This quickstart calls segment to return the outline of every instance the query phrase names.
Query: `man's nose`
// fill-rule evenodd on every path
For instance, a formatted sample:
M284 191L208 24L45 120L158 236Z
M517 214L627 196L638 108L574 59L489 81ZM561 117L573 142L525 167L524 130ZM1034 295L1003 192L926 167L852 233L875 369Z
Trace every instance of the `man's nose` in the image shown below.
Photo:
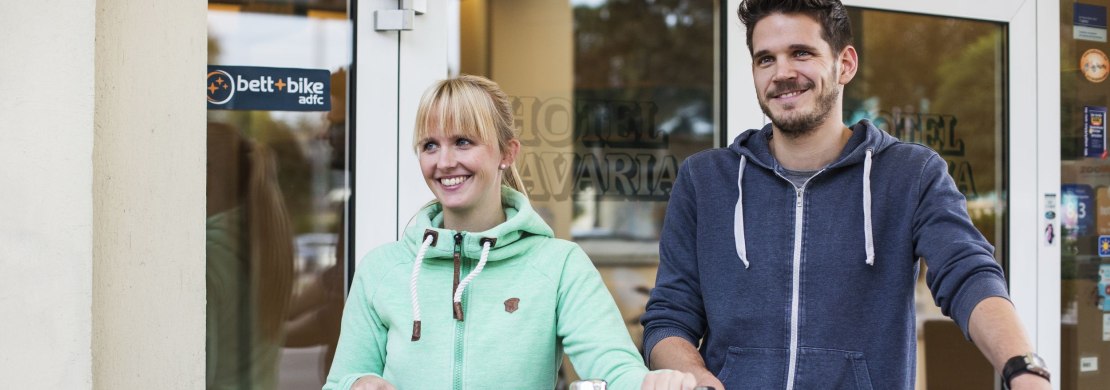
M776 61L775 66L773 78L774 81L787 80L793 79L797 77L796 69L790 61Z

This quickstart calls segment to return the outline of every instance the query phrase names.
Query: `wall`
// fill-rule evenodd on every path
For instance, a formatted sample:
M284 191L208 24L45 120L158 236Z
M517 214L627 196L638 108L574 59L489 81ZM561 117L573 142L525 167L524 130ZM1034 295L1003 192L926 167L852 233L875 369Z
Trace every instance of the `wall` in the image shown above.
M92 206L92 154L94 94L93 67L94 2L88 1L68 2L8 2L0 14L0 24L8 31L0 36L0 96L6 96L0 110L0 246L0 352L0 388L88 388L92 381L90 341L93 219Z
M204 378L204 260L203 243L204 193L204 104L197 89L204 73L205 3L201 1L148 3L139 1L76 1L72 2L13 2L5 5L0 20L6 31L0 38L0 96L6 96L0 112L0 271L0 388L202 388Z
M93 157L93 313L92 336L94 387L98 389L133 389L154 387L201 389L204 385L205 289L204 235L205 199L205 101L201 99L206 55L206 3L201 1L152 2L137 0L99 0L96 18L96 106Z

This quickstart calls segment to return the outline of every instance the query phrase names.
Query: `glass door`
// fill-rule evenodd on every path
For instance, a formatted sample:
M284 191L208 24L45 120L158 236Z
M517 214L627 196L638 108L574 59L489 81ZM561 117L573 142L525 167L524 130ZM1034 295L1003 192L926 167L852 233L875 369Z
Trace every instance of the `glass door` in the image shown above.
M356 254L395 239L414 211L432 198L417 174L416 160L408 145L418 95L435 80L458 73L484 75L500 83L513 98L524 146L520 164L534 204L560 237L577 241L595 260L638 342L638 318L654 280L659 223L674 172L685 157L700 149L723 146L742 131L765 123L756 101L744 33L734 14L740 0L705 1L509 0L428 0L426 12L414 15L412 31L377 31L373 23L376 10L404 8L419 1L367 0L357 2L355 98L359 124L351 136L356 147L354 195ZM861 73L847 90L845 110L849 120L867 117L900 139L933 147L947 159L954 179L967 196L976 224L998 249L998 259L1007 268L1014 303L1039 352L1057 369L1058 300L1044 292L1059 284L1051 279L1058 241L1044 243L1044 229L1058 222L1047 213L1056 209L1059 184L1053 172L1039 172L1036 156L1050 159L1054 144L1038 128L1048 128L1037 109L1044 89L1037 77L1039 43L1036 33L1040 3L1003 0L906 2L850 0L861 59ZM942 363L927 364L925 353L950 351L951 324L939 322L937 341L924 333L937 313L928 295L919 300L921 343L919 388L962 377L964 366L944 368ZM989 366L973 374L994 385ZM942 355L933 360L953 362Z
M967 197L968 211L975 225L996 248L996 258L1008 272L1013 300L1028 332L1032 333L1041 355L1052 356L1054 348L1051 337L1039 337L1055 330L1043 326L1039 314L1053 312L1041 305L1038 283L1052 283L1039 277L1041 264L1053 251L1052 243L1038 244L1036 234L1055 221L1043 218L1038 188L1054 194L1053 187L1038 182L1035 159L1025 158L1038 153L1035 70L1035 15L1033 4L993 1L971 3L958 1L904 2L847 0L861 65L855 79L845 89L844 119L850 124L866 117L880 128L903 141L930 146L945 159L958 189ZM917 388L990 388L998 386L991 366L951 321L940 313L923 281L929 259L923 259L917 293L918 360ZM748 117L730 115L729 132L735 134L759 123L736 123L745 118L761 118L753 90L742 26L730 25L729 40L742 43L730 46L728 112L748 112ZM738 1L730 1L729 8L735 11Z
M1060 116L1059 121L1061 219L1060 328L1062 370L1059 376L1062 389L1089 389L1105 387L1110 381L1110 372L1105 368L1110 356L1110 163L1107 159L1106 136L1107 109L1110 105L1110 82L1106 82L1110 61L1107 57L1110 47L1107 43L1107 11L1110 1L1105 0L1059 1Z
M348 78L351 74L352 30L346 1L260 2L256 1L214 0L208 3L207 156L206 274L207 281L206 388L300 389L321 387L338 337L344 290L348 161L346 141L351 117L346 108Z

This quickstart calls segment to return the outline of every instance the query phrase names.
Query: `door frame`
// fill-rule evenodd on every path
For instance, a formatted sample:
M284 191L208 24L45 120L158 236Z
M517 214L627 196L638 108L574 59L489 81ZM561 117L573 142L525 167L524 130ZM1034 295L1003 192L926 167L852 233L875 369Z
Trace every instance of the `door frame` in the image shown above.
M413 29L406 31L375 31L375 11L398 9L399 0L358 0L355 21L355 51L357 76L354 81L357 98L353 105L358 121L357 129L352 127L353 168L351 203L353 252L348 257L349 275L353 272L361 258L375 247L398 240L413 214L424 204L434 198L420 174L418 162L412 147L412 133L419 98L430 84L447 76L448 20L452 17L448 0L425 0L426 11L413 17Z
M1059 210L1060 162L1059 0L981 0L973 3L962 0L843 0L847 6L999 22L1007 24L1008 84L1008 151L1008 271L1011 299L1039 354L1044 357L1053 372L1060 372L1060 240L1045 246L1041 234L1046 224L1058 225L1058 218L1047 218L1047 212ZM375 32L373 22L375 9L397 9L398 0L359 0L355 20L357 77L353 88L359 95L352 108L357 112L359 130L351 128L355 167L352 174L353 241L352 264L376 246L397 240L414 211L433 197L418 173L418 165L411 147L411 131L419 96L428 85L447 76L449 49L447 29L458 16L447 0L427 0L427 12L415 17L413 31ZM756 101L744 28L734 15L728 17L724 27L727 40L725 100L727 115L719 116L728 141L749 127L767 123ZM723 12L733 15L741 0L726 0Z

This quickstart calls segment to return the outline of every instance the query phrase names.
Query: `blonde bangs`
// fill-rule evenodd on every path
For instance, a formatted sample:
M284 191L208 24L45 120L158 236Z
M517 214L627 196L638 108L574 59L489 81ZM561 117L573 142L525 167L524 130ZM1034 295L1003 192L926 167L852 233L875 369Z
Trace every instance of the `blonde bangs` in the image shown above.
M428 90L422 98L417 113L413 142L414 151L420 152L423 141L435 136L441 136L446 138L463 137L484 145L499 146L494 116L496 111L493 102L485 91L470 84L453 79L438 83Z

